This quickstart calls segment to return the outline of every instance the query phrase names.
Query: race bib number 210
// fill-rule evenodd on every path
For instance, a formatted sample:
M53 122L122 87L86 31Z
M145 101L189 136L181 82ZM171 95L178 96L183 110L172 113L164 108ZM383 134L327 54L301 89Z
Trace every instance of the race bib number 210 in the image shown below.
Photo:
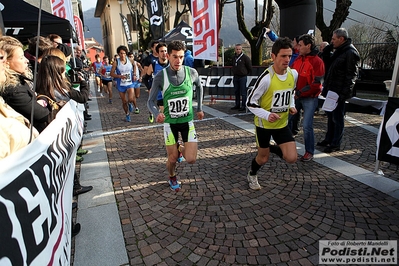
M292 92L291 90L281 90L279 91L275 91L273 95L272 102L271 110L269 111L277 113L280 112L285 112L289 109Z

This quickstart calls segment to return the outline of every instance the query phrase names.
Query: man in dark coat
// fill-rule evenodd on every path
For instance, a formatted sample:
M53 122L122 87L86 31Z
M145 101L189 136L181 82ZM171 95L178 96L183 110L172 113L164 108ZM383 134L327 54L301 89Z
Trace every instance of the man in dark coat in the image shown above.
M347 30L343 28L340 28L335 30L330 45L326 46L323 51L323 60L325 64L326 75L324 81L322 94L325 98L330 90L331 91L337 93L339 97L336 108L330 112L326 112L328 119L326 136L324 140L316 144L325 147L324 152L329 153L340 150L340 147L344 131L345 100L351 98L353 89L358 72L358 66L360 59L357 49L351 44L351 40L348 36ZM333 49L335 49L331 56L330 54Z

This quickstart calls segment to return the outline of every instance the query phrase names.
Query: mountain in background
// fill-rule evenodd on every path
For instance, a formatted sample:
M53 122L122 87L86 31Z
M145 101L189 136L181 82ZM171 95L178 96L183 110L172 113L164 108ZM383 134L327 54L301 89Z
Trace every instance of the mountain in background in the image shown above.
M349 27L354 24L359 22L364 23L364 21L370 22L370 17L367 16L356 11L357 10L367 14L392 23L399 23L398 18L397 0L383 0L375 1L353 0L352 1L349 17L344 23L343 27ZM235 3L225 5L222 23L222 27L220 31L220 38L223 39L223 43L225 47L244 42L245 38L238 29L235 7ZM102 37L100 19L94 17L94 13L95 9L93 8L84 12L84 20L85 24L90 30L90 32L85 32L85 38L92 37L98 42L102 44ZM254 16L253 0L244 0L245 12L244 16L247 23L248 30L255 24L253 20ZM326 0L324 3L324 18L328 26L331 19L335 6L335 2L332 0ZM391 25L386 24L387 27L392 28ZM296 24L301 22L292 22Z
M85 32L84 31L85 38L93 38L99 43L103 45L102 32L102 28L100 18L94 17L95 9L95 7L84 12L83 13L84 18ZM89 31L91 32L87 32L87 29L91 30Z

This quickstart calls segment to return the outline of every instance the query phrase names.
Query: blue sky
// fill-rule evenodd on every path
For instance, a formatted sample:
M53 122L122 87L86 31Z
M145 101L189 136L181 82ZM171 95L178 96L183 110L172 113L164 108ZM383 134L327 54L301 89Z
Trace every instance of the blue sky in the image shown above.
M81 1L82 5L82 10L85 11L92 8L95 8L97 1L98 0L83 0Z

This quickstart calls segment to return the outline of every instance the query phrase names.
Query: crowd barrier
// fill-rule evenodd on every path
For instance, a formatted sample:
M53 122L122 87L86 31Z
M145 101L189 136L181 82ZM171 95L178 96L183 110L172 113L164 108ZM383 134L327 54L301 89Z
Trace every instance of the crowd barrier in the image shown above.
M29 145L0 161L0 265L70 265L72 209L72 195L76 156L76 152L80 144L83 133L83 121L82 105L72 100L61 109L54 121Z
M233 78L232 67L226 67L220 67L198 68L197 70L199 74L202 85L204 89L204 95L211 95L211 102L218 100L235 100L234 91ZM266 68L264 67L252 67L252 72L247 77L247 88L252 87L255 83L258 77Z

